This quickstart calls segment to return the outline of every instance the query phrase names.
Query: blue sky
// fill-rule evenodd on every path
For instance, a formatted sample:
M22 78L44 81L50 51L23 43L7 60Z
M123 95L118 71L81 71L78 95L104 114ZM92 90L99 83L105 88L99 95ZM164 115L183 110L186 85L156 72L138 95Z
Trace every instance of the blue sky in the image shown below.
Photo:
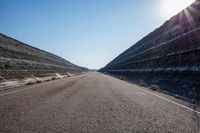
M173 15L168 13L168 9L172 9L171 5L166 5L165 0L0 0L1 4L0 5L0 32L36 47L56 54L78 65L90 68L97 69L103 67L118 55L152 31L158 27ZM176 6L177 11L184 7L177 9L177 5L174 4L174 8ZM163 6L169 6L163 11ZM185 2L190 0L181 0ZM189 3L185 3L185 7Z

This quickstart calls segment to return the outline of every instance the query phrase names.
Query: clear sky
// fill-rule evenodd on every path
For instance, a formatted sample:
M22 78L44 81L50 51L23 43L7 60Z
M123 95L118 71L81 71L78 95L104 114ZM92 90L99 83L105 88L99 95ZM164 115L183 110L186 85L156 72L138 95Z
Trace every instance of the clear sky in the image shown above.
M90 68L97 69L103 67L118 55L152 31L160 26L168 19L193 2L195 0L0 0L0 32L36 47L51 52L64 58L78 65Z

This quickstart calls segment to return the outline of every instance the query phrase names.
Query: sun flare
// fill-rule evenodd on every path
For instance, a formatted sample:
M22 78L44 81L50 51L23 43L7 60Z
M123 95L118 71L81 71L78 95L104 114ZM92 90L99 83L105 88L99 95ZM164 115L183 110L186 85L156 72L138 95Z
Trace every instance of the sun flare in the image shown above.
M180 11L184 9L195 1L196 0L162 0L162 6L161 6L163 14L165 15L165 17L169 18L175 15L180 12Z

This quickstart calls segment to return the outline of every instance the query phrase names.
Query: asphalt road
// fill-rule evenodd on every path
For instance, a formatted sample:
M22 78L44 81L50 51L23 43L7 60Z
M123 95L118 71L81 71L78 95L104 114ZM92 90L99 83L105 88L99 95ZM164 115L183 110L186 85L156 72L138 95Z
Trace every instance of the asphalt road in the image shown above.
M151 91L106 75L98 73L89 73L82 75L48 82L35 85L18 88L9 92L1 92L0 97L0 132L11 133L30 133L34 132L55 133L76 132L81 133L85 132L94 133L100 132L111 133L146 132L182 132L195 133L200 132L200 113L186 107L187 103L161 93Z

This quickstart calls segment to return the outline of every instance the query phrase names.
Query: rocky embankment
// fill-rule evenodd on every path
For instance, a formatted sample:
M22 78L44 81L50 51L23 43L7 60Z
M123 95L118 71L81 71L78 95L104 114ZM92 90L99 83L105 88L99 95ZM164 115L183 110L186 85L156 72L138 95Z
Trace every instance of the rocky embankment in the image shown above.
M80 73L86 71L87 71L87 69L73 64L62 58L53 54L47 52L31 46L19 41L2 34L0 34L0 79L5 78L3 79L16 78L23 78L27 76L34 75L38 76L39 75L41 76L46 74L46 75L54 73L66 74L67 73Z
M194 97L200 101L200 3L198 0L190 6L163 24L162 26L151 33L135 44L117 57L101 70L103 72L108 72L115 75L122 76L127 79L135 83L142 81L149 85L158 85L160 89L168 93L178 95L187 98L194 98Z

